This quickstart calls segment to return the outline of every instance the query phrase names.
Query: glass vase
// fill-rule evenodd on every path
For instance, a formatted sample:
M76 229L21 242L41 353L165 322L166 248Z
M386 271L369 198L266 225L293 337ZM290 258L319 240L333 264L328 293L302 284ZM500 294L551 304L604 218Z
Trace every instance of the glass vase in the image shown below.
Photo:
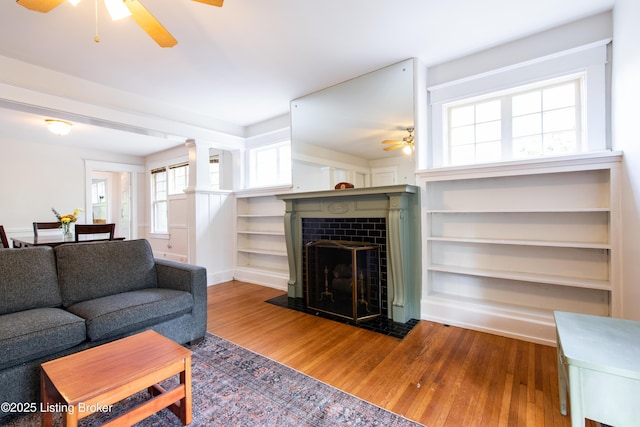
M68 240L73 240L73 236L71 228L71 223L62 223L62 226L63 240L67 241Z

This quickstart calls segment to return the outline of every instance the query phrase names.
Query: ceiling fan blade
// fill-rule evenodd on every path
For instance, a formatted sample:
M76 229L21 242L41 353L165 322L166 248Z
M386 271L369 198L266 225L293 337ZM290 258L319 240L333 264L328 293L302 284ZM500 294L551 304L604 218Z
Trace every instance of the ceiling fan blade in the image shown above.
M52 10L61 4L65 0L17 0L16 2L20 5L28 9L39 12L46 13Z
M199 2L213 6L222 7L223 5L223 1L225 0L193 0Z
M385 144L399 144L403 143L403 141L399 140L385 140L380 143Z
M133 18L142 29L161 47L172 47L176 45L177 41L138 0L126 0L124 1L131 13Z
M384 148L384 151L389 151L398 149L403 147L405 145L403 144L396 144L398 145L389 146Z

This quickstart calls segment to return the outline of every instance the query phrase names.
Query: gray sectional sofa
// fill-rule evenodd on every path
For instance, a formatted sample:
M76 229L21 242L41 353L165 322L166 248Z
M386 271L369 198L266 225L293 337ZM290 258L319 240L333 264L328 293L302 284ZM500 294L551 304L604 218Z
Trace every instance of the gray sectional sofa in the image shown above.
M145 240L124 240L61 245L53 249L47 246L18 249L0 249L0 402L40 402L39 387L40 363L148 329L153 329L181 344L197 341L205 336L207 309L206 270L201 267L164 260L154 259L149 242ZM0 412L0 419L13 414Z

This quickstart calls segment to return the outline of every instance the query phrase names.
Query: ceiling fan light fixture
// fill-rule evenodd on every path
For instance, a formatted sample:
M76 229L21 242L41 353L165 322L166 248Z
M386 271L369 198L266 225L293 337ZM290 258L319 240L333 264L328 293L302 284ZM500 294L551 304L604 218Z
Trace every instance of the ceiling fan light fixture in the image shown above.
M414 151L414 147L413 143L407 143L402 149L403 153L407 155L411 155Z
M46 119L45 123L49 131L56 135L61 136L66 135L71 131L72 123L60 120Z
M81 1L79 0L69 0L67 1L75 7L76 5L77 7L77 4Z
M104 0L107 9L111 18L115 21L126 17L131 16L131 12L123 0Z

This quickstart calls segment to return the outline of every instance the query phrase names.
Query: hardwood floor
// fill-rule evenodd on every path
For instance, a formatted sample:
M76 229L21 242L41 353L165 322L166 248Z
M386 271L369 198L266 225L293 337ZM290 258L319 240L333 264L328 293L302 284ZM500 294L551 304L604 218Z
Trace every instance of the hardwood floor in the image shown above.
M570 426L570 418L560 414L557 381L556 348L435 323L422 321L402 340L397 339L270 304L264 301L282 294L280 290L235 281L208 287L208 331L375 404L431 427L492 426ZM589 427L597 424L588 422Z

